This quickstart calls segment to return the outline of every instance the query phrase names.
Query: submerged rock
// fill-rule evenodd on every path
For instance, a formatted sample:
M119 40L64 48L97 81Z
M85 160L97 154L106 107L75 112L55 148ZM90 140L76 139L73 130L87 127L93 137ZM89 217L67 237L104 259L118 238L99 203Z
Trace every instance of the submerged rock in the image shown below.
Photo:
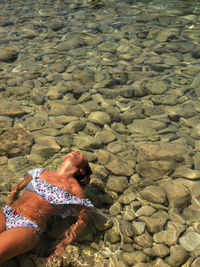
M152 251L154 255L161 258L165 258L166 256L170 254L170 251L168 247L162 244L159 244L155 243L152 248Z
M92 212L91 219L93 224L96 229L100 231L104 231L112 227L113 226L113 222L112 221L108 215L104 213L99 210L96 210Z
M15 157L17 156L29 154L30 151L33 144L33 137L28 134L27 133L26 131L21 128L17 128L15 129L11 129L7 131L1 136L0 137L0 155L2 156L6 155L9 157Z
M122 175L131 176L133 173L133 169L126 163L118 159L116 159L112 161L106 165L107 169L111 171L113 174L118 175Z
M8 116L12 118L13 117L20 117L26 114L27 113L26 111L21 105L18 101L12 101L0 100L0 116Z
M181 237L180 236L179 241L182 247L187 251L192 251L196 249L198 246L199 248L200 242L200 234L196 232L191 232L193 231L189 232L188 232Z
M10 46L6 45L8 46L4 46L0 47L0 61L7 62L11 62L16 60L18 56L18 52L19 53L16 47Z
M158 203L162 204L166 202L166 194L165 192L161 187L157 186L149 186L147 187L143 190L141 192L142 197L147 200L154 203Z
M111 122L110 116L105 112L97 111L96 112L92 112L88 117L88 120L99 125L104 126L106 124L108 124L108 126Z
M177 144L173 144L165 142L157 142L153 143L149 142L147 143L140 143L135 146L139 151L137 158L138 162L136 169L141 176L147 178L155 179L156 178L161 177L170 173L178 167L180 166L191 167L192 162L190 156L188 149L181 145Z
M152 80L154 81L149 81L145 83L145 87L149 93L154 94L152 95L157 95L162 94L168 89L168 85L165 83L164 82L155 80L156 81Z
M154 234L153 238L155 243L162 243L168 246L172 246L172 245L176 244L179 236L185 229L185 228L182 224L173 222L168 222L166 228L167 226L167 229Z
M172 207L182 210L186 207L191 203L191 197L190 192L186 187L182 185L178 182L174 181L168 181L161 184L161 186L165 192L166 190L167 196L167 198L169 202L169 206Z
M171 247L170 248L170 255L166 260L170 266L179 267L179 266L183 266L183 265L186 261L187 260L189 255L188 255L187 251L181 246L179 245L175 245Z
M118 193L122 193L124 190L128 188L128 181L127 177L121 176L110 176L107 182L107 186L112 190Z

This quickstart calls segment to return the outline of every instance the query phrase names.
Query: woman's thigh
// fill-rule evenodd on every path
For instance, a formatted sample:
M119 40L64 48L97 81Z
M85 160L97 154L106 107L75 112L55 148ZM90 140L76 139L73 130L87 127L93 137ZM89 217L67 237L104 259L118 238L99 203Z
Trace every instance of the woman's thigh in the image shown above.
M34 228L30 227L17 227L7 230L6 230L0 233L0 262L2 262L16 256L26 252L30 250L36 245L40 238L39 234Z
M0 207L0 233L6 229L6 219L3 213L3 211Z

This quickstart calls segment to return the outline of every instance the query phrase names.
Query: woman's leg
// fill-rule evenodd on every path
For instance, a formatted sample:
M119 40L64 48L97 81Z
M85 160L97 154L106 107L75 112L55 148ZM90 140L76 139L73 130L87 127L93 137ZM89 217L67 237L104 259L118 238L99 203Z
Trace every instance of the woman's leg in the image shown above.
M28 251L32 249L40 239L40 234L34 228L30 227L18 227L10 229L4 231L0 233L0 263L5 261L15 256L19 255Z
M3 215L3 211L0 207L0 233L4 231L6 228L6 220L4 214Z

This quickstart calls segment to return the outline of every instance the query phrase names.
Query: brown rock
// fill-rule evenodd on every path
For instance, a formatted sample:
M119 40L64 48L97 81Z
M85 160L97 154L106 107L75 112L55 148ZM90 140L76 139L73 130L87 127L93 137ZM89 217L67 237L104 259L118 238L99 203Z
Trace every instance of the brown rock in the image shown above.
M0 103L0 116L18 117L19 117L27 113L21 106L18 102L14 101L9 101L9 102L5 100L1 100Z
M91 216L90 215L91 219L91 220L94 226L97 230L102 231L106 230L112 227L113 225L112 221L111 221L109 216L106 214L98 210L93 210Z
M74 141L74 145L79 148L83 150L89 150L95 148L99 148L103 145L102 144L100 141L93 137L88 135L80 136L76 135L78 136L75 136Z
M140 221L133 221L132 223L134 231L136 235L140 235L144 232L145 228L145 224L146 225L144 222Z
M134 240L136 243L144 248L151 247L153 242L153 239L148 232L146 232L140 235L135 237Z
M106 124L110 125L111 121L110 117L106 112L98 111L94 111L93 113L92 111L88 117L88 120L92 122L98 124L96 125L104 126Z
M152 251L155 256L162 258L165 258L168 254L169 256L170 251L168 247L162 244L157 244L155 243L152 248Z
M160 185L167 193L167 197L169 202L169 206L172 207L176 208L180 210L181 210L189 205L191 201L191 196L189 190L184 186L176 181L168 181Z
M128 221L132 221L136 218L135 213L133 210L124 210L126 211L121 211L122 216L124 220Z
M181 266L185 263L188 258L188 254L185 250L184 248L179 245L175 245L171 247L170 248L170 255L166 260L170 266L177 267Z
M116 159L112 161L106 165L106 168L112 172L113 174L118 175L122 175L131 176L133 174L133 170L129 165L122 161L118 159Z
M153 238L155 243L162 243L169 246L176 244L177 241L179 236L185 229L185 227L179 223L175 222L168 222L167 227L166 225L166 230L159 232L154 234Z
M110 143L107 146L107 150L114 154L115 154L129 150L132 150L133 152L134 147L131 145L127 143L125 143L121 141L114 141Z
M75 120L70 122L67 125L61 129L61 133L63 134L70 133L76 133L82 131L85 127L86 123L83 121L79 120Z
M190 233L189 231L185 233L184 234L183 236L179 238L179 241L182 247L186 250L190 252L195 250L195 249L199 247L200 243L200 234L196 232L191 231Z
M198 170L193 170L189 168L183 167L185 166L181 166L177 168L171 176L173 178L184 178L194 180L198 180L200 177L200 171Z
M174 208L170 208L168 212L169 214L169 218L172 222L176 222L180 223L184 225L186 223L182 216L179 213L178 209Z
M161 187L157 186L149 186L147 187L143 190L140 192L143 198L151 202L156 203L162 204L166 202L166 193Z
M90 166L95 177L99 177L102 181L105 181L108 175L108 171L107 170L104 166L97 164L90 163ZM86 156L85 150L84 153Z
M136 194L130 189L126 189L128 190L125 190L123 194L119 197L118 201L121 203L125 204L129 204L134 200L136 199Z
M4 46L0 47L0 61L9 62L11 62L17 59L18 53L17 49L14 47L6 45L7 46Z
M107 186L112 190L118 193L122 193L124 190L128 188L128 181L127 177L121 176L110 176L107 182Z
M140 217L140 220L144 221L146 223L148 231L151 233L155 233L160 231L164 229L163 228L166 222L169 217L167 213L164 211L159 211L155 213L150 217Z
M135 256L133 252L128 253L130 252L125 252L123 255L123 260L129 265L133 265L135 262Z
M156 260L153 265L155 267L172 267L169 265L163 260L159 258L157 259Z
M45 112L37 112L36 114L30 117L26 118L26 119L23 124L25 128L26 128L31 131L41 130L42 129L47 128L48 122L48 114Z
M139 143L135 144L136 149L139 151L137 159L138 163L139 163L136 168L137 172L143 177L148 178L152 178L150 179L161 177L170 173L178 167L180 166L191 167L192 165L192 161L190 157L189 152L183 145L177 144L172 144L165 142L157 142L155 143L149 142L147 143Z
M199 267L200 265L200 258L199 257L195 259L190 266L193 267Z
M115 157L112 153L107 151L108 150L99 149L97 152L98 162L103 165L107 164L111 161L114 160Z
M123 219L120 223L120 231L121 231L123 235L130 237L132 237L134 235L134 231L133 227L131 223L124 220Z
M175 168L174 163L170 161L164 161L160 160L156 161L151 161L145 160L147 161L140 161L138 165L136 166L136 170L143 178L147 178L153 180L168 174Z
M113 132L107 130L104 130L100 132L99 130L95 135L95 138L99 139L103 142L101 143L107 144L115 140L116 138L115 134L113 134Z
M115 203L110 207L109 212L110 214L115 216L119 214L120 214L120 213L122 209L121 204L118 202Z
M136 215L137 217L144 216L150 216L157 211L156 210L156 209L150 206L143 206L136 211Z
M152 267L152 264L150 263L141 263L143 262L134 264L134 267ZM121 266L120 265L120 267L121 267Z
M114 226L108 231L109 237L109 239L111 243L116 243L120 241L120 235L118 227Z
M17 128L15 129L9 130L3 134L0 138L0 155L2 156L6 155L9 157L16 157L16 156L29 154L30 151L33 144L33 137L29 135L21 128Z
M145 87L148 91L150 94L157 95L162 94L168 89L168 85L162 81L155 80L155 81L153 80L151 80L145 83Z
M7 130L12 126L13 122L13 119L7 116L0 116L0 128L5 129L3 130Z
M131 168L135 168L136 164L136 150L135 152L132 148L131 150L128 150L118 153L118 157L123 161L127 163Z

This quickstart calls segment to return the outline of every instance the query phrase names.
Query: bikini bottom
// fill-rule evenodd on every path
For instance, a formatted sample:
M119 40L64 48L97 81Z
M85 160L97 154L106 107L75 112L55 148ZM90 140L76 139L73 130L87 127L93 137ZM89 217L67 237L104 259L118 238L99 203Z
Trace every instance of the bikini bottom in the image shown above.
M9 229L17 227L31 227L35 229L40 235L41 233L41 231L39 227L33 222L26 218L22 215L14 211L11 207L7 206L4 206L2 209L6 219L6 230Z

